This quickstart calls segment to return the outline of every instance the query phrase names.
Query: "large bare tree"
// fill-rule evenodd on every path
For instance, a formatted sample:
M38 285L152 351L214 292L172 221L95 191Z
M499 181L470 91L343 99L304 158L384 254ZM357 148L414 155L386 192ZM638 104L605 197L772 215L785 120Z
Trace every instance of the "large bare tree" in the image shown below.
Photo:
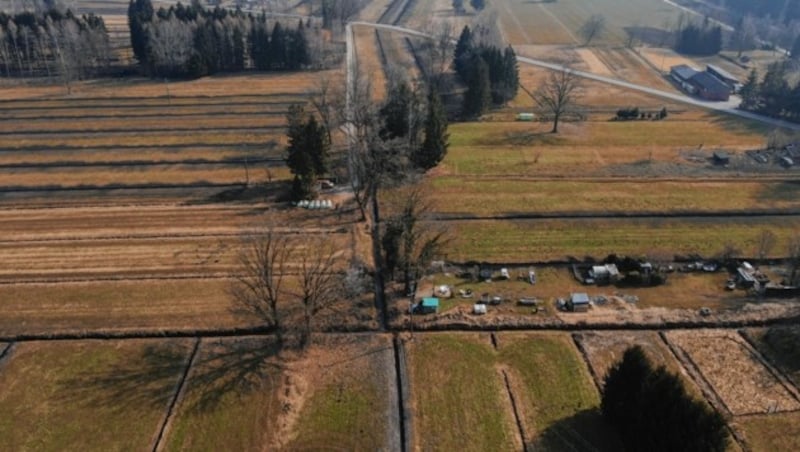
M343 274L338 271L339 261L341 254L332 241L322 238L305 241L302 249L298 250L299 264L299 283L298 296L303 306L302 323L300 331L301 345L305 346L309 344L313 320L323 310L329 308L339 299L343 292Z
M283 285L290 261L295 251L295 245L287 235L277 233L272 227L249 235L245 238L243 247L239 257L240 268L239 273L235 275L235 284L232 290L235 302L248 313L254 314L268 325L274 326L280 344L283 339L283 327L281 306L286 296Z
M578 91L580 87L580 80L573 70L569 68L565 68L562 70L551 72L543 84L531 94L532 98L539 108L553 116L553 126L552 133L558 133L558 128L559 122L563 115L573 110L576 106Z

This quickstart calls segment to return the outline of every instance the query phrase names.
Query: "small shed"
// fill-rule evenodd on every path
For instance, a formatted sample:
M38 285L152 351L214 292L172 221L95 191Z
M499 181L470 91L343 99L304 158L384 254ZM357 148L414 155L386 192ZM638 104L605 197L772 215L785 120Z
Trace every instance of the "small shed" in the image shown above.
M574 312L584 312L588 311L590 304L590 300L588 294L584 293L572 293L569 300L567 304L569 309Z
M535 113L518 113L516 117L517 122L518 121L525 121L527 122L534 121L535 117Z
M605 264L607 265L593 266L590 272L590 276L598 283L607 283L616 282L619 278L620 274L618 269L615 264Z
M422 299L421 303L418 306L418 313L425 314L434 313L438 312L439 306L439 299L434 297L427 297Z
M727 152L723 151L715 151L712 156L712 160L715 165L726 165L730 163L730 156Z

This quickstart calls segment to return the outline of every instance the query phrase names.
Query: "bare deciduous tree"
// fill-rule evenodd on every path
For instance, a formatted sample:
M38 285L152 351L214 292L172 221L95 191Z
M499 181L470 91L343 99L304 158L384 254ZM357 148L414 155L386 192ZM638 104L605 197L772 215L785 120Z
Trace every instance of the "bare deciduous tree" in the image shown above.
M577 91L580 86L580 81L577 75L569 67L562 70L551 72L545 82L535 91L531 95L534 101L540 108L553 116L554 125L551 133L557 133L559 122L562 116L576 106L577 96Z
M452 63L453 59L455 32L451 21L436 21L431 23L426 27L433 40L426 40L421 55L421 59L425 68L424 73L427 78L428 85L434 87L440 92L445 92L446 88L444 85L445 75Z
M332 241L323 239L308 240L302 250L298 251L300 268L298 297L302 303L303 309L301 332L301 345L308 345L312 329L312 323L315 317L322 311L328 308L337 301L343 292L343 276L337 271L337 267L340 254Z
M256 315L268 325L274 326L279 343L283 341L283 331L282 314L279 309L285 294L283 286L284 278L287 273L287 267L295 249L294 244L289 240L288 236L276 233L271 227L247 237L239 258L240 266L240 273L235 276L236 283L232 289L234 299L238 306L248 312Z
M594 38L603 33L606 26L605 17L599 14L594 14L588 18L586 22L579 28L578 33L584 40L584 45L588 46Z
M435 227L433 223L426 222L424 217L430 210L430 203L422 190L418 185L405 192L400 211L387 221L387 234L384 243L384 249L387 254L387 260L392 260L399 267L403 274L404 289L407 293L417 286L419 280L434 258L441 254L443 248L447 242L445 229ZM397 253L390 257L391 253Z
M762 230L758 237L756 254L758 258L762 260L766 259L769 255L774 247L777 241L777 237L772 231L768 230Z

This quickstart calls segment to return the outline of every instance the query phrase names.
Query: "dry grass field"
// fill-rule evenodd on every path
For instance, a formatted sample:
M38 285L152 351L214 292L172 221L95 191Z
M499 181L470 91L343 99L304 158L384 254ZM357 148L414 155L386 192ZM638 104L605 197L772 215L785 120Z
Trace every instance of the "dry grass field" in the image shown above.
M680 376L689 392L697 397L702 398L701 393L688 374L661 339L656 332L648 331L635 331L613 332L591 331L587 332L575 333L576 340L580 342L586 353L587 361L593 370L598 379L602 383L611 367L621 360L625 350L635 345L642 347L648 357L655 366L665 366L667 370Z
M289 397L288 401L290 405L289 423L284 427L284 434L275 439L282 444L285 450L399 450L400 440L396 380L393 350L390 337L385 335L337 335L317 338L313 347L306 353L292 377L292 383L295 388L305 388L299 397Z
M153 449L156 438L189 357L192 340L127 340L117 341L32 342L16 344L0 375L0 450L81 450L112 451Z
M372 27L354 27L353 29L355 36L355 45L358 56L358 70L366 76L370 83L372 88L373 98L376 103L381 103L386 96L387 87L381 52L376 32Z
M584 44L578 30L592 14L602 15L606 22L606 31L593 41L591 45L621 45L626 42L625 27L641 27L664 28L665 24L677 20L681 12L679 9L659 0L638 0L622 2L611 0L584 1L580 0L560 0L556 2L531 2L511 0L500 0L495 6L499 13L500 22L507 40L514 44Z
M792 451L800 449L800 411L790 413L780 413L765 415L756 415L739 417L735 419L734 423L743 433L746 445L753 451Z
M735 331L708 331L684 332L673 331L666 333L668 341L685 351L706 380L711 384L729 411L734 415L759 414L800 410L800 401L765 366L762 358Z
M209 77L193 81L165 83L143 79L87 81L77 84L71 96L65 96L57 87L37 86L0 87L0 129L4 144L0 152L0 225L4 263L0 271L0 303L8 310L0 329L4 334L169 329L210 329L254 325L253 318L234 316L229 291L231 273L237 272L242 233L269 223L288 233L327 234L345 250L355 250L352 213L296 210L274 201L290 175L283 162L285 115L291 103L305 103L321 77L339 80L338 71Z
M800 341L800 327L794 326L773 326L775 327L742 330L744 335L765 357L791 380L796 388L800 389L800 349L798 345Z

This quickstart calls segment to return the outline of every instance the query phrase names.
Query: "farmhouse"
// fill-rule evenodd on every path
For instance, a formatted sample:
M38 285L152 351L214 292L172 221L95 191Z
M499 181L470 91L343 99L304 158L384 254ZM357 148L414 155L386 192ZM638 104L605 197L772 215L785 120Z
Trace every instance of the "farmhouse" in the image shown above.
M709 64L706 69L706 73L707 72L715 77L724 83L729 87L731 93L738 93L742 86L739 80L728 72L721 68L717 66Z
M589 308L589 298L588 294L584 293L572 293L568 301L567 306L571 311L576 312L587 312Z
M701 72L687 65L679 65L671 68L670 73L671 78L685 91L707 100L720 101L728 101L732 89L724 82L708 71Z
M730 163L730 157L728 153L724 151L715 151L712 156L712 160L714 164L719 165L726 165Z

